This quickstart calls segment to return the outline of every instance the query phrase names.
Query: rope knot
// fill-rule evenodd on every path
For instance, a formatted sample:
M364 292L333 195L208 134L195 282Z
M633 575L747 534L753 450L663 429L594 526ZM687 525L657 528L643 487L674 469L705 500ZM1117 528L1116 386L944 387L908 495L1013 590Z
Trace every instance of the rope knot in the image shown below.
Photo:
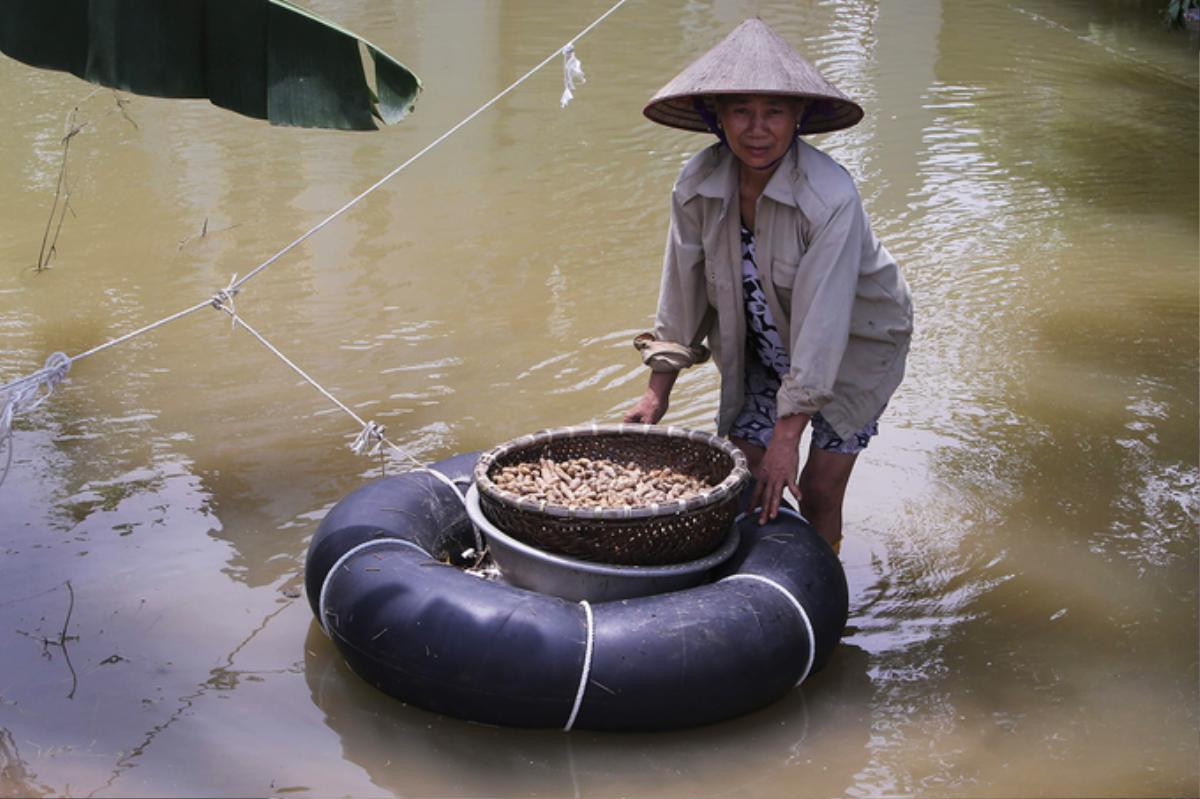
M355 440L348 446L357 455L366 454L371 457L376 454L385 441L386 428L373 421L367 421Z
M226 287L219 290L212 296L212 303L215 308L220 309L222 305L228 305L232 307L234 298L240 290L237 280L237 274L234 273Z
M217 310L224 310L231 315L231 328L236 326L237 319L237 315L234 298L240 290L237 281L237 274L234 273L226 287L217 291L213 296L211 300L212 307Z
M55 389L65 378L72 364L72 359L64 353L60 351L52 354L48 357L43 367L46 373L44 383L47 389L47 395Z

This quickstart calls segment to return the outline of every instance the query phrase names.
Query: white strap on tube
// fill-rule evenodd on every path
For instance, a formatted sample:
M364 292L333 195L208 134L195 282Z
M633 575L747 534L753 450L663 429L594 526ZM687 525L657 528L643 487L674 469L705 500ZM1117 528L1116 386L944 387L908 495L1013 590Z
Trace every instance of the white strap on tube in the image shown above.
M589 679L594 643L594 620L592 610L589 603L582 599L579 603L584 608L586 620L587 633L584 660L574 705L570 715L563 729L570 732L579 712Z
M428 473L441 482L453 490L455 495L464 506L466 506L466 501L465 497L454 482L446 475L432 468L422 466L411 471Z
M814 629L806 611L794 595L778 582L764 576L753 574L735 574L725 578L721 582L740 579L756 581L770 586L783 594L797 611L803 623L808 638L809 648L808 657L803 671L796 683L797 687L809 676L815 659L815 652L816 646Z
M454 481L446 475L430 467L422 466L411 471L416 472L425 472L449 487L468 513L469 509L466 498ZM471 527L474 536L476 552L482 553L486 545L478 528L472 523Z
M408 546L418 551L432 559L432 556L421 547L413 542L402 539L388 538L376 538L362 543L350 549L339 558L325 576L319 596L318 607L318 619L324 632L332 638L326 617L326 598L332 577L352 556L366 549L392 543Z

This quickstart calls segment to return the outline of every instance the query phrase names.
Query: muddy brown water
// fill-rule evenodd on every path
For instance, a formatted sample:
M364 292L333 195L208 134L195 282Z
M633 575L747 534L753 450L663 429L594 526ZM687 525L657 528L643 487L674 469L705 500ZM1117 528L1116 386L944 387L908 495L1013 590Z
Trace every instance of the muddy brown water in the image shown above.
M577 45L588 81L560 111L561 63L555 62L356 208L256 278L237 298L237 312L362 415L379 421L417 459L434 460L549 426L616 419L645 381L630 342L652 315L671 179L706 138L656 127L639 116L644 99L745 16L758 12L868 110L858 128L813 139L854 173L879 233L902 265L915 297L918 330L907 378L850 484L843 558L851 588L851 628L830 666L768 710L699 730L640 736L502 730L435 716L384 697L348 672L295 593L313 526L336 500L381 469L347 451L355 426L222 315L207 310L77 364L67 385L17 425L12 469L0 492L0 795L627 796L1156 796L1200 793L1197 709L1198 84L1196 36L1162 31L1155 3L1060 1L630 2ZM319 1L311 5L401 57L427 84L410 121L371 135L270 128L199 103L134 98L125 121L102 92L80 108L95 123L72 141L70 208L50 271L32 272L58 171L65 114L92 89L78 80L0 59L0 381L29 373L56 349L73 354L212 295L439 135L606 10L608 3ZM711 430L717 401L715 372L700 367L681 378L668 421Z

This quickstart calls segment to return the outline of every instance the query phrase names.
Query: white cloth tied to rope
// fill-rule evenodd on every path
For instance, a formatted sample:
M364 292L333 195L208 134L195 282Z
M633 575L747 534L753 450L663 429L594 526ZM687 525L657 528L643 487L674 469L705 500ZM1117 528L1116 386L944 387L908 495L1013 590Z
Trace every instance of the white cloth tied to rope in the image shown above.
M357 455L366 454L371 457L376 454L385 441L386 428L373 421L368 421L353 442L349 445L351 450Z
M586 83L581 63L575 54L573 45L569 44L563 49L564 67L564 90L560 100L560 107L565 108L574 96L575 82Z

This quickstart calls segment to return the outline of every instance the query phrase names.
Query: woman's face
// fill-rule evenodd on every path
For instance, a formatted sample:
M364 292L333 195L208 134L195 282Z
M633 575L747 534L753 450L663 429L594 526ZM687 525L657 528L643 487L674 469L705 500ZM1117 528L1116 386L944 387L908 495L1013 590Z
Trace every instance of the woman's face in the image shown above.
M748 95L726 95L717 97L717 116L732 152L745 165L753 169L766 169L774 166L787 150L795 136L803 105L798 98L753 94Z

